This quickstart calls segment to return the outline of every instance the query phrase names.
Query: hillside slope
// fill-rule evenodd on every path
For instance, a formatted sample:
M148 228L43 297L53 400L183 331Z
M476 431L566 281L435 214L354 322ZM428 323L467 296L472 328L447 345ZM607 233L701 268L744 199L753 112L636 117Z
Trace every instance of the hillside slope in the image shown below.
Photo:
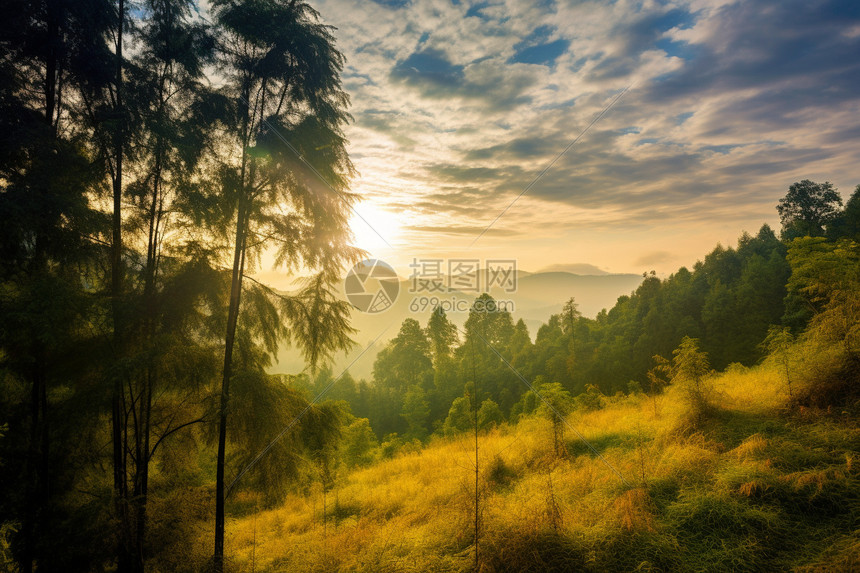
M478 440L480 509L479 571L848 571L860 567L860 461L856 450L860 437L856 412L797 409L787 414L785 387L776 368L762 366L749 370L737 368L711 379L709 391L715 408L704 420L692 417L681 388L672 387L655 398L640 394L602 398L599 410L576 410L567 420L589 442L594 452L568 430L565 438L568 456L554 455L550 421L534 415L483 433ZM469 434L432 442L422 450L408 451L341 477L325 499L327 520L323 523L323 497L320 488L290 497L277 509L249 513L229 523L227 544L236 571L475 571L475 440ZM199 546L201 557L209 548Z

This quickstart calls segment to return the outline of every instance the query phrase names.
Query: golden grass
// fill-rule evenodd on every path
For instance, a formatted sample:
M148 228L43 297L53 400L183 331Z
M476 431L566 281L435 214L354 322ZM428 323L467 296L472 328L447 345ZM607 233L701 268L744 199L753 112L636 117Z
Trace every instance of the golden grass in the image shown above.
M479 436L479 484L482 539L494 554L481 556L483 570L506 571L496 558L517 535L556 547L550 539L569 540L552 551L579 556L597 570L627 566L624 553L607 553L605 547L636 539L641 568L674 567L682 551L705 570L718 566L736 567L731 552L693 534L686 539L670 519L692 519L701 513L720 527L750 532L737 541L737 550L750 563L781 563L756 535L756 522L776 531L792 518L780 510L759 510L747 504L798 491L811 495L840 494L833 484L856 484L858 466L849 446L836 463L787 471L777 469L784 456L798 456L798 464L812 464L816 458L795 442L770 437L750 426L769 419L785 433L791 426L776 416L788 403L783 382L775 370L766 366L719 375L712 380L713 397L726 421L718 422L729 437L690 425L683 396L673 387L657 399L656 415L653 399L644 395L608 398L604 409L570 415L568 421L603 457L596 456L568 430L565 437L572 455L560 459L553 454L551 423L538 417L525 418L515 426L504 425ZM475 497L474 436L465 436L435 440L419 452L407 453L344 476L327 498L328 519L323 523L321 490L289 496L281 507L229 521L227 547L235 571L473 571ZM830 440L835 451L858 436L856 430L822 423L808 433L818 443ZM683 544L713 552L700 556ZM722 511L719 500L730 500L730 508ZM769 533L768 539L781 539L781 533ZM611 468L625 476L625 484Z

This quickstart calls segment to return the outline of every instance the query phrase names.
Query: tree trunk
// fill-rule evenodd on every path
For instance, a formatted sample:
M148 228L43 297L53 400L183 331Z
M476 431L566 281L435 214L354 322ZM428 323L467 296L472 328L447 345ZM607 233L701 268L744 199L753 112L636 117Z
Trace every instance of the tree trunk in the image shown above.
M240 131L240 141L242 152L242 161L239 182L240 188L237 210L236 231L229 306L228 311L219 413L218 446L216 469L215 543L213 561L214 573L223 573L225 522L225 484L226 428L228 416L229 393L230 379L232 375L232 355L239 313L245 257L246 238L251 209L251 198L247 196L246 181L246 173L248 165L247 149L250 141L250 111L249 107L250 85L250 78L246 77L243 81L240 100L243 106L242 121Z
M245 241L247 225L246 208L243 188L238 211L231 285L231 290L225 340L225 350L219 412L218 445L216 473L216 499L214 565L215 573L223 573L225 513L225 475L226 430L227 424L229 396L229 387L232 370L232 354L240 305L245 251Z
M22 527L23 549L21 563L23 573L31 573L34 569L37 553L36 543L39 515L50 494L49 436L47 422L47 351L37 332L33 332L33 368L31 382L31 431L25 475L28 483L27 507L24 513ZM46 16L47 52L45 59L45 75L43 84L45 109L44 120L49 129L52 138L56 138L56 126L54 118L59 105L59 88L61 65L58 49L63 41L60 30L64 15L55 11L57 6L49 4ZM38 235L35 241L31 272L39 281L48 277L48 265L43 246L45 241ZM48 196L52 193L53 189L48 188L40 190Z
M115 50L115 70L114 133L113 150L115 170L112 185L113 202L111 258L111 287L114 351L120 362L124 355L124 331L122 302L124 275L122 256L122 212L123 160L125 145L125 122L123 104L123 34L125 5L124 0L119 0ZM128 516L128 489L126 480L127 472L125 451L126 435L123 377L118 368L113 373L111 404L112 408L112 426L114 497L115 509L119 523L118 572L132 571L131 531Z
M480 532L480 492L479 477L480 473L479 458L479 422L478 418L479 404L479 393L478 382L476 372L474 350L474 341L472 341L472 372L474 396L473 402L474 420L474 437L475 459L475 483L474 506L475 506L474 523L475 561L475 571L480 571L480 566L479 542Z
M163 213L160 203L162 152L163 147L160 141L156 147L156 155L151 200L148 216L149 224L144 284L144 301L146 312L144 319L145 350L148 362L137 402L140 406L136 419L135 447L136 453L134 484L132 499L134 524L132 541L133 569L136 573L143 573L145 560L144 550L147 524L148 481L151 452L150 448L151 428L152 396L159 374L155 356L158 325L157 289L159 226ZM163 101L163 82L159 87L160 101Z

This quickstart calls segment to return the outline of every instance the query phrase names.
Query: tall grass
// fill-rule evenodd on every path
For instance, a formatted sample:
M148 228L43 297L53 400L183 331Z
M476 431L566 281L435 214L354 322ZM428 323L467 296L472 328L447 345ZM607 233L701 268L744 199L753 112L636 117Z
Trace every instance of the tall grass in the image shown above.
M567 457L555 455L551 422L541 417L525 417L516 426L502 425L480 435L482 511L481 571L687 571L850 570L859 566L860 475L857 448L860 438L855 417L818 411L806 416L790 409L788 394L776 365L767 364L751 369L736 366L710 380L715 411L702 423L691 423L687 401L679 388L668 387L655 410L651 397L640 395L605 398L601 410L574 411L567 419L599 454L567 434ZM292 495L279 507L238 518L228 526L227 550L234 571L474 571L474 441L468 436L432 440L422 451L406 453L345 475L329 495L327 516L322 515L321 490ZM625 485L612 468L627 478Z

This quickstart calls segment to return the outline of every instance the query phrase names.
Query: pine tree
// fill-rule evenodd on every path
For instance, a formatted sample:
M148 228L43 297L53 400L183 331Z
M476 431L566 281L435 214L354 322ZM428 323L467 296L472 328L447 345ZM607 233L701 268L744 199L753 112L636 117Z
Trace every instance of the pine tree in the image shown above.
M228 81L223 92L233 101L232 112L225 120L225 141L230 141L230 150L218 169L217 193L224 218L215 226L231 241L230 288L218 422L214 567L217 573L223 570L225 507L225 469L231 381L235 373L234 358L246 275L266 246L276 248L276 264L289 269L309 268L315 273L300 293L289 298L266 289L257 290L277 304L281 319L260 332L269 354L277 347L277 339L287 337L301 346L309 363L315 365L332 352L349 346L348 305L336 299L333 289L345 264L355 261L361 253L347 244L350 207L357 197L345 190L353 168L346 154L341 127L347 120L348 99L339 82L344 57L335 49L331 28L320 23L318 13L304 2L269 0L251 3L221 0L212 3L220 43L219 66ZM235 231L226 232L229 223Z

